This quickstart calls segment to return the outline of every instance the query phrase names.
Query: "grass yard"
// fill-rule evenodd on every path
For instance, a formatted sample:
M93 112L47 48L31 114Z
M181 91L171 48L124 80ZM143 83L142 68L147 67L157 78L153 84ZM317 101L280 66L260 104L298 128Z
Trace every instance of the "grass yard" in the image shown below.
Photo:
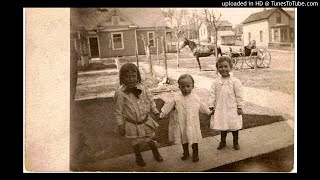
M235 77L237 77L242 82L243 86L268 90L277 91L288 94L293 96L294 94L294 72L292 71L278 70L273 70L269 68L262 68L264 69L260 69L256 70L252 69L234 70L233 72ZM206 76L207 77L212 78L212 74L205 73L201 73L202 76Z

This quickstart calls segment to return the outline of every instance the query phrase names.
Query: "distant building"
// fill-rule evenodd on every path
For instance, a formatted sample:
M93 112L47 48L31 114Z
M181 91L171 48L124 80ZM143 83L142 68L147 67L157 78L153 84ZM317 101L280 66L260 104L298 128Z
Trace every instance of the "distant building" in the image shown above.
M217 38L218 36L218 39L217 44L220 45L235 45L235 33L232 31L218 31Z
M280 8L271 8L273 9L265 10L252 14L247 18L243 22L243 35L244 45L247 45L251 40L255 40L257 47L271 48L280 49L291 49L294 45L294 17L293 12L287 12Z
M243 32L243 24L239 24L235 26L234 31L235 35L237 40L242 40Z
M162 12L160 8L71 8L71 39L73 39L78 51L83 59L97 59L122 56L133 56L137 54L145 54L144 44L141 37L143 36L150 45L150 49L152 52L156 52L157 44L157 37L166 37L166 29L168 28ZM162 49L163 48L159 48L161 53Z
M216 26L217 24L217 34L218 38L217 41L218 45L234 45L235 43L235 35L233 31L232 24L228 21L217 21ZM199 38L201 42L214 42L215 35L215 31L209 24L205 23L204 23L200 26L199 33Z

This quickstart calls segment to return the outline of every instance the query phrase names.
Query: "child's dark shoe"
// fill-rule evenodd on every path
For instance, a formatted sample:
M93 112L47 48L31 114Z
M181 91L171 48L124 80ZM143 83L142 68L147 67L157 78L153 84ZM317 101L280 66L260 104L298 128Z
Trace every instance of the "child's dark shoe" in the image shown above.
M140 166L146 166L146 164L142 157L143 156L136 156L136 163Z
M148 144L152 151L154 157L156 161L160 162L164 160L163 159L158 150L157 146L157 142L153 140L150 140L148 143Z
M193 145L192 143L193 155L193 162L198 162L199 161L198 148L198 143L194 143Z
M193 155L193 160L192 158L193 162L198 162L199 161L199 157L197 153L196 155Z
M154 156L155 160L159 162L162 162L163 161L163 157L159 154L156 156Z
M233 145L234 149L236 150L240 150L240 145L237 143Z
M183 157L182 155L181 159L184 160L188 159L189 155L189 152L188 154L184 153L183 152Z
M226 145L226 143L220 142L219 146L216 148L219 150L223 149Z
M186 143L182 145L183 147L183 157L182 155L181 159L184 160L188 159L189 155L189 150L188 143Z

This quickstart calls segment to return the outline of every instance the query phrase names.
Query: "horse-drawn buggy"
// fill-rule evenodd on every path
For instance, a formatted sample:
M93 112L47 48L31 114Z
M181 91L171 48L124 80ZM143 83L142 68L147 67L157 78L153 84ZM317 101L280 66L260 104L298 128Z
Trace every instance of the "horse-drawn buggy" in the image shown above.
M225 54L230 57L233 61L234 65L234 69L239 69L243 68L244 63L249 67L254 69L255 63L256 60L256 66L261 68L264 67L269 67L269 66L271 62L271 56L267 49L257 49L255 40L253 40L246 46L243 47L245 48L241 48L239 52L233 52L231 46L230 48L230 52L226 53Z
M257 67L269 67L271 60L271 56L269 52L265 49L257 49L255 40L250 41L248 45L243 48L241 48L239 52L233 52L231 47L230 52L224 53L222 52L221 47L217 46L215 49L215 46L211 44L209 45L201 45L194 43L196 42L191 41L186 38L184 38L184 40L182 44L180 49L184 48L185 46L189 46L189 47L193 54L193 56L195 56L199 66L200 71L201 70L201 66L199 58L201 57L205 57L216 54L215 51L217 51L217 54L221 56L226 55L230 57L233 60L235 69L239 69L243 68L243 64L245 63L248 67L253 68L254 68L255 63L255 59L257 63Z

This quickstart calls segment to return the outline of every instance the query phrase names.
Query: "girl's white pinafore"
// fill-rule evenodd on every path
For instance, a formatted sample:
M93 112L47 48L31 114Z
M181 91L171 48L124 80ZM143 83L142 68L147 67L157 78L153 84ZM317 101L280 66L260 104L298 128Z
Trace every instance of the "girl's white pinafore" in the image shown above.
M241 129L243 125L242 116L237 114L237 107L242 108L243 104L243 93L241 81L233 77L225 78L220 77L216 79L213 83L211 87L211 94L210 101L214 104L212 104L215 110L214 114L211 118L210 124L210 128L215 130L224 131L228 130L233 131Z

